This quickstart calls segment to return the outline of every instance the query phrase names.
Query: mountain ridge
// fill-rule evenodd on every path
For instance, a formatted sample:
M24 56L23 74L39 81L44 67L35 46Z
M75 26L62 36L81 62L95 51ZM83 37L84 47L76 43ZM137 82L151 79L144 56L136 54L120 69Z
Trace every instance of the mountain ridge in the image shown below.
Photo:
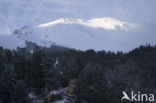
M72 23L82 24L81 25L92 27L95 28L100 28L110 30L121 30L128 31L129 29L136 28L137 26L137 24L125 22L126 21L120 21L120 20L108 17L106 18L97 18L86 20L80 19L66 18L62 18L51 22L38 25L36 26L39 27L45 27L52 26L57 24L61 24L65 23L63 24Z

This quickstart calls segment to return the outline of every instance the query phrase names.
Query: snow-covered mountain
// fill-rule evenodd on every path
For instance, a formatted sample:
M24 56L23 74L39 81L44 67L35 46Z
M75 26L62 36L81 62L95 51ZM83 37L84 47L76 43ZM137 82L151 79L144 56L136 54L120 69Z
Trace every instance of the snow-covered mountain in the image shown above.
M126 44L121 44L125 42L125 40L130 36L128 35L124 35L130 32L132 32L137 28L136 24L126 22L111 18L99 18L88 20L76 19L66 18L62 18L55 21L31 27L25 26L22 28L14 31L13 35L0 35L0 46L4 46L4 47L13 49L17 47L18 46L24 46L24 42L27 41L31 41L37 43L38 45L45 46L49 46L53 44L55 44L72 48L83 50L91 49L100 50L125 50L124 45Z
M61 18L61 19L48 23L43 24L36 26L39 27L47 27L54 26L58 24L79 24L81 25L90 27L95 28L99 28L111 30L124 30L126 31L133 27L135 27L135 25L130 23L121 21L116 19L110 18L99 18L88 20L77 19L67 18Z

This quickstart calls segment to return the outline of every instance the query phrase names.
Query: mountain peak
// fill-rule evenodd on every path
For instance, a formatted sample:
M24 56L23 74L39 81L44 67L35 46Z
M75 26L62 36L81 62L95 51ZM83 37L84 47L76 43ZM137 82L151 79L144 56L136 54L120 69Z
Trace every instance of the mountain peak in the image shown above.
M39 25L36 26L39 27L47 27L52 26L56 24L59 24L72 22L76 22L78 20L71 18L60 18L60 19L47 23Z
M49 27L59 24L77 24L89 27L96 28L100 28L108 30L120 30L127 31L133 28L133 29L136 28L137 25L132 23L130 23L116 19L108 17L104 18L96 18L87 20L79 19L67 18L63 18L47 23L39 25L36 26L40 28L45 27Z

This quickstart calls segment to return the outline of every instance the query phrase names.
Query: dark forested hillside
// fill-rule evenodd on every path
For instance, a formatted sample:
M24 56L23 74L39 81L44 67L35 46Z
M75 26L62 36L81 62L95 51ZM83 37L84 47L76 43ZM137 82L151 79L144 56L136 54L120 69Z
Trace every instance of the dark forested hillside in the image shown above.
M117 52L117 53L112 52L100 51L97 52L93 50L81 51L62 47L58 46L52 46L48 48L44 47L40 47L35 44L27 42L27 47L23 48L17 48L17 50L10 50L0 47L0 103L54 103L54 101L60 100L64 98L63 96L65 95L73 100L68 100L68 102L61 102L64 103L121 103L122 91L130 92L131 90L136 91L147 92L152 93L156 93L156 46L151 46L149 45L145 46L141 46L133 50L128 53ZM67 87L66 95L65 93L59 93L55 95L51 91L63 89L64 91ZM33 93L40 101L38 102L34 102L31 96L29 95Z

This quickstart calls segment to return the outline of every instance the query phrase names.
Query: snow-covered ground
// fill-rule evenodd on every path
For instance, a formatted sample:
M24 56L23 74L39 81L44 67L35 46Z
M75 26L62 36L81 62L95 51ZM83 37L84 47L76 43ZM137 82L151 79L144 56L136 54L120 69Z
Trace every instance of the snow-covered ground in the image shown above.
M49 93L47 95L47 97L46 96L43 100L43 97L37 96L34 94L34 92L29 93L28 95L29 97L32 101L32 103L44 103L44 99L46 98L48 98L48 96L53 96L51 97L55 96L54 97L57 95L60 95L61 97L61 99L52 101L51 100L48 102L55 103L76 103L74 102L76 97L77 96L72 95L68 93L68 87L64 88L62 88L57 90L53 90Z

